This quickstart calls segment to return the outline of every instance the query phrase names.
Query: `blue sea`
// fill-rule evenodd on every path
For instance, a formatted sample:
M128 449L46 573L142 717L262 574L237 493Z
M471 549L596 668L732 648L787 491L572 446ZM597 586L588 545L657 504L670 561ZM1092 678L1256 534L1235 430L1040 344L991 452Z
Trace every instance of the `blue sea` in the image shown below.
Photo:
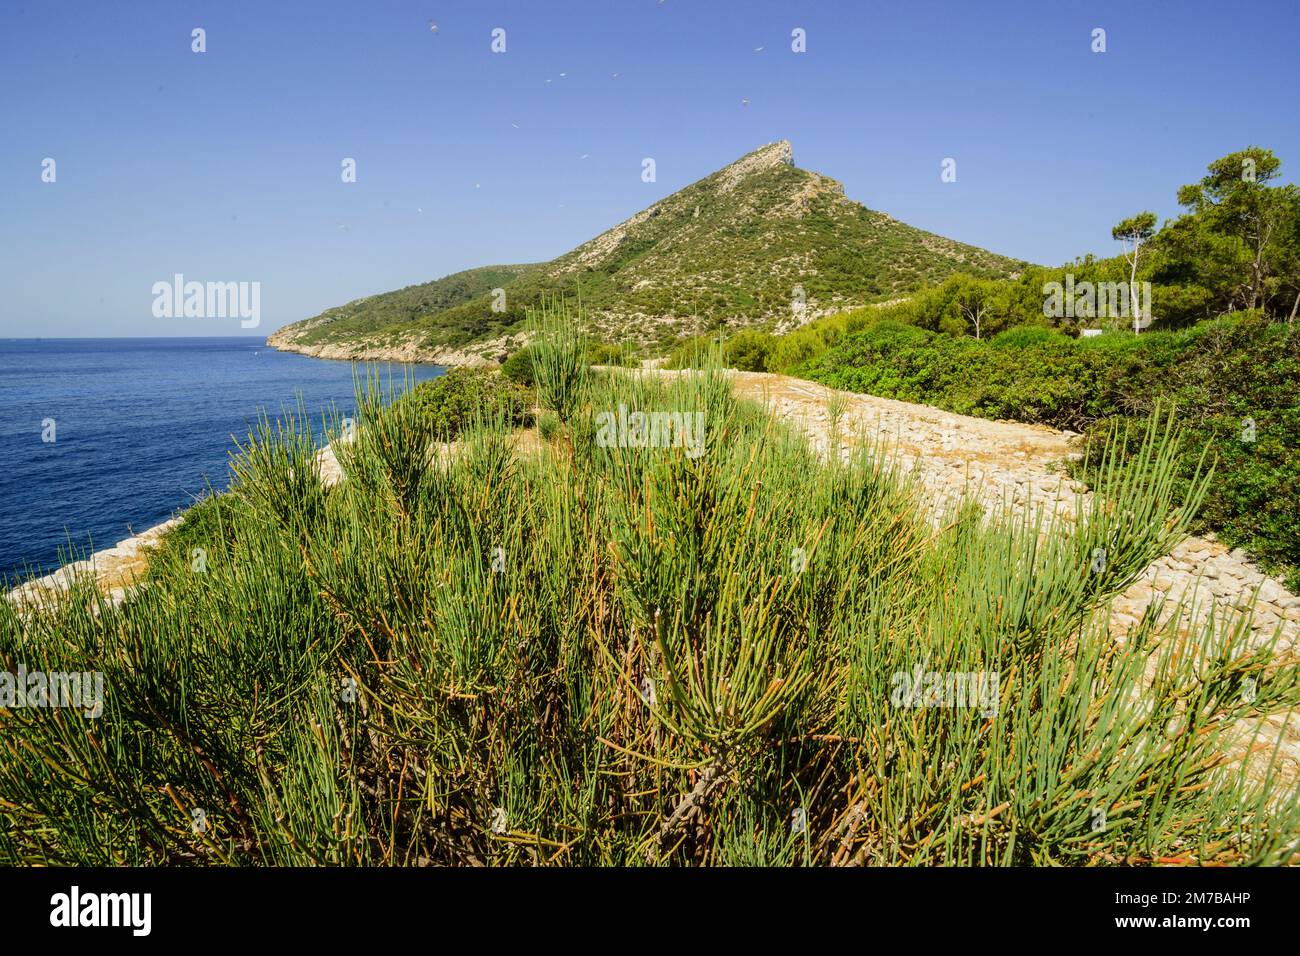
M228 485L228 461L235 437L243 441L263 409L273 418L303 402L318 432L321 414L335 407L342 416L353 413L353 365L273 350L258 338L72 339L0 340L0 580L27 570L51 570L60 563L60 549L98 550L171 517L209 487L222 490ZM443 374L442 366L380 366L400 381L408 370L418 381Z

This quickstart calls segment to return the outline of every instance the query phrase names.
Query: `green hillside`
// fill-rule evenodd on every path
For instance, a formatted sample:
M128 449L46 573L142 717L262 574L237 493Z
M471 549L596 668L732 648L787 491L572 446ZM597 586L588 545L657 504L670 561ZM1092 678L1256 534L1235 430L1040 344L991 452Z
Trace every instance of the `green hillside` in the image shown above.
M271 338L277 347L423 351L454 349L495 358L517 343L508 335L519 328L527 309L549 294L581 295L596 334L606 340L662 349L683 336L718 327L786 330L813 316L860 304L897 298L958 272L987 277L1014 276L1025 264L912 227L846 198L839 182L794 166L788 141L765 146L660 201L586 243L548 263L528 266L491 266L455 274L436 281L358 300L282 330ZM505 309L492 310L494 288L505 289ZM800 286L806 306L794 308Z

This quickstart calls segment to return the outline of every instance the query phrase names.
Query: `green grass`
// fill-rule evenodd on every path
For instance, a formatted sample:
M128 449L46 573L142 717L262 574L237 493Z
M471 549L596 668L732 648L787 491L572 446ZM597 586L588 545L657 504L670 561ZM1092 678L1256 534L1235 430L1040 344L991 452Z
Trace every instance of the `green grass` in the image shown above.
M182 512L180 524L165 535L150 558L149 579L157 579L163 569L189 564L195 566L211 561L227 561L239 524L248 519L249 513L242 500L234 496L218 494L211 491Z
M203 573L175 551L128 604L91 613L84 592L61 608L24 617L0 604L0 659L12 669L103 670L107 700L97 722L70 710L0 709L0 861L33 864L683 865L1283 863L1292 860L1300 828L1297 790L1273 772L1259 783L1223 758L1237 721L1288 710L1300 702L1300 675L1265 649L1248 650L1241 620L1216 618L1183 639L1146 618L1123 644L1109 639L1104 606L1184 533L1204 485L1198 478L1184 494L1173 475L1180 436L1153 425L1131 451L1098 463L1091 516L1057 527L1040 513L955 509L934 528L914 487L867 446L848 464L820 462L797 435L709 371L670 381L617 372L588 375L574 390L570 418L536 449L519 452L510 419L485 402L450 457L430 454L439 429L372 381L360 386L358 439L339 455L347 480L326 490L315 480L312 423L298 415L262 425L241 450L228 503L195 525L184 544L221 538ZM607 447L596 441L598 416L618 408L703 414L707 438L699 458L672 447ZM997 674L996 707L903 706L898 676L915 672ZM560 327L549 347L578 350Z

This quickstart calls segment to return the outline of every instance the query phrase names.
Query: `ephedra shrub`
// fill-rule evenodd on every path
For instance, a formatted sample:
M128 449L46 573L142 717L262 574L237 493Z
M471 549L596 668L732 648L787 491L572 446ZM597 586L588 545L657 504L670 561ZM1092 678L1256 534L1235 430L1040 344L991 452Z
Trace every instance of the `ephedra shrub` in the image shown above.
M617 372L542 393L567 410L571 440L518 447L509 417L484 410L448 455L431 452L434 432L404 418L410 407L369 400L338 485L317 487L310 422L296 416L251 435L234 468L232 520L202 574L174 561L120 609L94 602L84 590L54 609L21 612L0 606L0 656L6 669L104 672L104 713L17 706L0 709L0 859L41 864L264 864L790 865L1288 863L1300 834L1296 795L1265 746L1248 769L1227 757L1241 734L1300 700L1295 666L1250 643L1242 620L1215 618L1188 630L1147 617L1121 641L1109 632L1106 603L1182 535L1204 479L1179 500L1169 475L1179 436L1153 425L1132 453L1098 467L1093 508L1069 525L1020 510L983 515L970 505L932 521L917 488L868 446L847 463L825 463L759 406L735 400L723 375L706 370L666 382Z

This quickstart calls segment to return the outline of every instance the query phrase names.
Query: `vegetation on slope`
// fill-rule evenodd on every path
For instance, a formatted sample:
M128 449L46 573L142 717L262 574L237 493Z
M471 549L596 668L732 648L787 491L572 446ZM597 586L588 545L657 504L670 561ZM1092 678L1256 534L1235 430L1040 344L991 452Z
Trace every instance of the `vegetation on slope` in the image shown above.
M1177 411L1198 448L1208 444L1219 463L1199 525L1215 530L1300 588L1300 401L1300 337L1293 333L1300 304L1300 188L1273 184L1281 165L1271 151L1252 147L1213 161L1202 179L1177 191L1186 212L1157 232L1151 214L1135 216L1116 226L1117 236L1144 236L1135 268L1131 258L1089 259L1052 269L1031 266L1016 280L991 280L959 274L901 301L824 317L781 337L751 330L728 338L723 346L725 363L744 370L790 372L843 389L937 406L964 414L1029 422L1085 432L1093 444L1119 419L1141 419L1160 402ZM1122 334L1132 321L1114 316L1044 314L1046 283L1125 284L1133 277L1152 283L1152 325L1142 335ZM669 366L688 367L708 352L706 340L690 340L673 351ZM1189 452L1178 466L1185 481L1195 469L1198 455ZM1108 329L1103 336L1077 339L1067 336L1087 327ZM1218 310L1229 317L1207 322Z
M1270 150L1252 147L1211 162L1202 180L1179 188L1177 196L1185 212L1156 231L1154 214L1144 213L1117 224L1113 236L1127 239L1125 254L1099 260L1090 256L1059 267L1026 266L1015 279L992 279L959 273L900 300L817 319L775 340L753 332L742 357L750 370L787 371L820 355L844 337L878 321L891 319L956 336L988 338L1003 330L1025 326L1056 328L1074 335L1084 329L1119 331L1133 328L1132 309L1119 315L1110 296L1134 282L1150 284L1150 310L1142 327L1154 330L1182 328L1224 314L1254 310L1292 325L1300 315L1300 186L1271 184L1280 172L1280 162ZM1077 290L1067 311L1051 307L1051 285ZM687 343L677 361L687 361L699 348Z
M1209 446L1217 466L1197 527L1215 529L1232 545L1246 548L1271 570L1290 575L1292 585L1300 584L1300 433L1300 329L1246 313L1180 331L1074 339L1048 329L1014 329L983 342L886 321L850 336L794 373L836 388L931 405L963 414L1036 423L1085 432L1088 443L1103 440L1115 423L1143 419L1160 404L1176 413L1192 440L1177 468L1185 481L1197 470L1199 448Z
M348 480L327 489L317 480L311 423L297 416L253 434L235 464L230 529L201 574L179 555L121 609L73 601L24 618L0 604L0 658L9 669L102 670L107 695L98 721L73 710L0 709L0 858L13 863L142 864L1105 864L1293 863L1300 825L1297 790L1251 779L1223 758L1235 723L1300 704L1297 667L1243 647L1244 629L1222 619L1183 640L1146 618L1122 644L1107 633L1105 604L1184 532L1202 485L1181 500L1173 475L1179 436L1152 429L1131 459L1110 458L1097 472L1097 508L1077 523L1045 528L1026 514L956 511L934 531L913 488L864 449L851 464L825 463L757 405L736 401L723 377L710 372L667 383L617 373L580 376L570 414L538 452L519 455L508 421L484 412L451 457L430 454L439 431L417 402L391 401L373 384L358 397L362 428L340 456ZM600 440L617 408L704 416L702 455L638 440ZM554 354L535 369L540 395L570 395L574 362ZM980 676L980 695L950 697L953 674ZM576 351L581 337L558 335L545 348Z
M664 349L684 334L723 327L772 327L797 321L793 303L801 287L807 314L900 296L957 272L989 277L1010 275L1024 264L914 228L846 199L838 182L791 165L788 143L772 144L667 197L618 226L553 261L533 267L491 267L357 301L285 330L297 344L394 344L411 339L426 348L475 345L524 328L527 310L558 294L580 296L597 338ZM504 303L491 295L493 287L504 289ZM501 345L482 346L495 357Z
M440 315L444 336L437 344L457 345L469 340L498 334L518 321L519 315L511 312L499 313L491 311L489 297L492 290L513 282L530 273L536 266L488 266L456 273L434 281L356 300L289 328L294 344L311 346L364 339L375 344L398 344L405 340L409 328L431 315ZM486 310L479 307L485 303L489 306Z

